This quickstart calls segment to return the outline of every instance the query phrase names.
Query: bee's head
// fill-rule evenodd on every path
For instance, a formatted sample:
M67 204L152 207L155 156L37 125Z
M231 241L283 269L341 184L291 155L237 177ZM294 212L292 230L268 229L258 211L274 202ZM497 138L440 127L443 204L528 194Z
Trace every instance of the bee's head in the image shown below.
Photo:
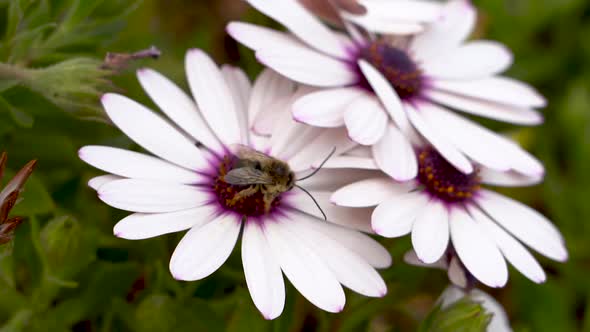
M293 173L290 169L287 164L277 162L273 164L272 169L272 173L276 180L280 183L286 186L289 190L293 188L295 181L295 177Z
M288 189L290 190L294 187L295 183L295 176L293 172L289 172L288 176L287 185Z

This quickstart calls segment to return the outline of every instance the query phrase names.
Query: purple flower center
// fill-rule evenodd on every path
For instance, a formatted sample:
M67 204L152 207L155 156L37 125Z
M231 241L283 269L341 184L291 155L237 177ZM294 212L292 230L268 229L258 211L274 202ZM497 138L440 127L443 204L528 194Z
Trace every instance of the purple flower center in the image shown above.
M388 80L402 100L409 100L419 95L424 83L424 79L422 71L416 63L405 50L391 46L382 41L375 41L361 49L358 56L371 64ZM362 73L359 85L373 92L372 87Z
M480 180L477 171L471 174L465 174L461 172L454 167L435 150L430 147L419 152L419 169L418 180L429 194L447 203L455 203L464 201L472 198L480 188Z
M231 185L224 181L224 176L232 170L238 160L234 155L226 155L219 163L216 167L217 174L213 177L212 188L217 200L221 207L227 210L232 211L244 217L259 217L264 215L273 213L281 204L281 195L275 197L270 206L270 210L266 211L264 195L259 185L244 186L240 185Z

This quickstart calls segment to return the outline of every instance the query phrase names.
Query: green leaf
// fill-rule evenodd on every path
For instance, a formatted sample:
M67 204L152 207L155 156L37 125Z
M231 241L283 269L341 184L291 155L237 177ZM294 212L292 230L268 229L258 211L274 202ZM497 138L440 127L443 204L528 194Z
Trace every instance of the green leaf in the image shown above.
M0 92L2 92L8 90L13 87L19 84L20 83L19 80L0 80Z
M23 198L13 209L11 214L21 216L28 217L36 215L48 213L54 210L55 206L51 197L45 186L34 173L33 173L27 181L20 197Z
M0 95L0 109L8 112L11 116L17 125L24 128L31 128L34 122L34 118L30 115L26 113L26 112L11 105L2 97Z
M83 0L74 0L70 7L69 11L65 18L61 23L62 27L61 28L65 30L68 30L78 25L85 20L87 20L95 9L104 1L102 0L89 1Z
M16 34L18 27L22 20L24 15L25 8L29 2L28 0L14 0L10 1L8 11L6 26L5 38L9 39Z
M133 329L138 332L148 332L171 331L183 332L200 331L206 331L210 332L223 331L223 321L204 301L194 298L189 299L185 301L175 299L165 294L152 294L144 299L137 307L135 314Z
M116 299L124 298L130 290L133 283L141 273L138 265L131 262L115 264L100 262L95 264L89 265L87 270L88 274L86 278L80 282L81 288L72 293L66 300L62 301L44 317L47 325L54 325L71 326L80 321L90 318L99 316L101 312L109 308L112 302Z
M258 331L263 332L268 331L272 331L273 323L275 322L265 320L260 312L256 308L252 302L248 293L246 292L242 292L241 296L237 297L236 301L237 301L234 312L231 317L226 330L228 332L243 332Z
M13 270L13 263L12 248L8 245L0 247L0 313L12 313L25 307L27 304L26 298L22 294L17 291L16 286L12 272Z

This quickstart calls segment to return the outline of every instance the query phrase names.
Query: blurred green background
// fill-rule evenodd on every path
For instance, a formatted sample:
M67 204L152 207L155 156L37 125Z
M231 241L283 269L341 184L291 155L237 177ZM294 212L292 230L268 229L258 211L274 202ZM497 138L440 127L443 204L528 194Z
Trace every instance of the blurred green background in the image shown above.
M390 249L396 263L383 273L390 290L384 299L369 299L347 292L347 306L340 315L321 313L288 285L286 310L277 321L264 322L248 296L237 249L222 269L203 281L189 283L173 281L166 266L181 233L143 241L123 241L112 236L112 225L126 214L103 205L85 182L100 173L81 163L76 150L90 143L135 148L127 138L106 123L80 119L101 117L98 98L102 91L118 91L153 107L135 79L135 69L144 66L155 68L186 88L183 57L188 48L204 48L220 62L241 65L253 79L260 70L251 53L224 35L224 24L235 19L277 26L238 0L146 0L138 3L122 0L85 1L65 0L0 0L0 60L38 69L81 56L92 58L91 62L75 62L67 71L38 70L29 85L16 85L0 76L0 149L9 153L8 169L13 173L29 160L38 158L39 164L13 214L29 218L18 230L13 244L0 248L0 332L11 331L234 331L415 331L447 284L445 273L406 266L400 257L411 246L408 239L381 241ZM505 307L516 331L590 331L590 60L590 3L586 0L475 0L481 14L477 36L502 41L514 51L516 62L508 74L533 84L549 99L544 126L523 129L485 121L490 127L511 133L547 165L546 183L533 188L512 190L507 193L531 205L553 219L566 237L571 259L564 265L539 258L549 274L546 284L535 285L512 269L508 287L490 291ZM108 52L130 52L156 45L164 53L159 60L140 60L114 73L94 70ZM99 80L109 74L115 85Z

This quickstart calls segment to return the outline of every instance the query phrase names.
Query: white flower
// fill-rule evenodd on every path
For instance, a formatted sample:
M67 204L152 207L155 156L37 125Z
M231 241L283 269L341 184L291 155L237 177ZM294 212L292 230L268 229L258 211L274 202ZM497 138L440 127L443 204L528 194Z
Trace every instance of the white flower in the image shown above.
M478 289L474 289L468 292L456 287L449 286L440 297L438 301L443 309L450 306L465 297L467 297L473 301L479 303L487 313L492 315L490 323L487 327L486 331L491 332L512 332L507 315L500 303L499 303L490 295Z
M326 222L310 198L297 188L277 196L267 212L261 192L241 197L236 194L245 188L231 185L222 180L236 160L230 149L233 144L249 145L264 153L288 162L298 178L309 173L312 162L327 155L332 146L339 146L339 137L327 136L317 129L307 130L287 117L274 122L273 134L268 140L251 135L249 129L257 115L270 107L284 108L289 106L294 93L293 84L270 71L264 72L252 86L242 71L231 67L218 68L212 60L200 50L190 50L186 57L186 70L189 84L196 103L179 88L159 73L149 69L140 70L137 77L146 92L172 122L124 96L109 93L102 98L103 105L112 122L130 138L155 156L110 147L88 146L80 149L80 156L85 162L111 174L91 180L90 185L97 190L101 200L114 207L135 213L120 221L114 228L116 236L128 239L143 239L174 232L189 230L176 248L170 262L171 273L178 280L197 280L207 277L219 268L231 254L243 225L242 258L246 281L255 305L267 319L277 318L283 310L285 293L282 272L310 302L327 311L340 312L346 302L341 284L367 296L383 296L386 292L386 285L375 269L390 266L391 258L387 251L373 239L359 232ZM352 172L322 171L304 183L323 207L330 220L354 227L359 214L327 205L330 186L341 185L346 178L359 178Z
M562 236L552 223L539 213L520 203L492 191L482 188L482 184L511 187L535 184L540 181L541 177L530 177L514 172L498 172L482 166L476 166L475 173L465 174L456 169L433 148L426 147L419 150L419 174L415 181L400 184L385 176L374 177L351 184L340 189L333 194L332 201L339 206L366 208L377 205L372 214L372 228L376 233L386 237L399 237L411 233L413 247L419 260L429 265L437 262L449 251L454 252L468 271L478 280L491 287L503 287L508 278L506 260L532 281L542 283L546 277L540 265L523 245L524 244L545 256L557 261L566 261L568 256ZM364 161L370 170L369 158L353 157ZM341 158L352 158L345 156L334 160L335 165L339 163Z
M344 19L359 25L370 31L378 33L404 35L413 34L421 32L426 28L428 24L433 22L440 18L442 9L442 3L436 1L428 0L358 0L358 4L362 5L367 12L362 15L355 15L342 10L341 14Z
M453 0L445 4L442 15L422 33L412 37L378 36L369 40L352 29L349 36L330 30L294 1L274 1L248 0L251 5L284 25L292 33L285 33L246 23L234 22L228 25L227 30L231 36L255 51L259 61L283 75L301 83L323 88L298 99L293 108L294 117L299 121L318 127L346 127L351 138L360 144L371 146L377 165L396 180L405 182L417 176L417 160L413 148L418 133L430 142L447 160L464 173L472 173L474 162L498 171L514 170L529 175L538 176L544 172L543 165L527 163L528 156L501 137L481 126L450 111L446 108L516 124L535 125L542 122L542 116L534 109L545 106L546 100L528 85L500 75L512 64L512 54L500 43L489 41L466 41L475 27L476 11L467 0ZM522 169L524 163L530 168Z

